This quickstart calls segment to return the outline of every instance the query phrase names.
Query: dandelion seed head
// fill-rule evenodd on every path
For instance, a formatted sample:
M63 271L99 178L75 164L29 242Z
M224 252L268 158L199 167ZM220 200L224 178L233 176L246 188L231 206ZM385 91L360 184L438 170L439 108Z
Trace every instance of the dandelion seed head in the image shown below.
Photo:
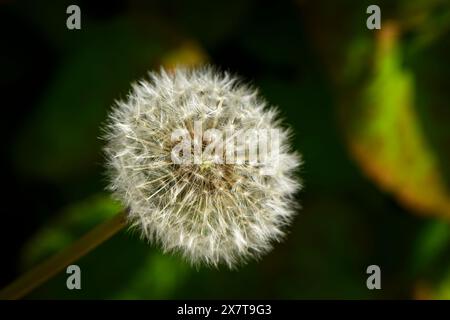
M302 187L295 173L301 163L300 156L291 150L289 143L290 131L283 127L275 108L270 108L257 91L230 74L217 71L210 66L194 69L177 69L170 71L151 72L149 78L134 85L126 100L117 102L110 115L105 134L109 187L113 193L129 210L128 219L149 241L159 243L165 252L179 252L193 264L218 265L222 263L232 267L262 255L270 250L274 242L281 240L296 211L295 193ZM205 137L195 141L194 124L199 122L204 130L211 128L223 132L253 129L277 129L279 133L279 148L275 150L278 161L257 166L250 164L246 153L241 163L221 162L217 154L201 156L188 163L173 163L172 152L177 141L173 141L173 131L183 129L192 139L192 149L197 148L204 152L207 147ZM263 174L260 168L265 165L271 165L272 175Z

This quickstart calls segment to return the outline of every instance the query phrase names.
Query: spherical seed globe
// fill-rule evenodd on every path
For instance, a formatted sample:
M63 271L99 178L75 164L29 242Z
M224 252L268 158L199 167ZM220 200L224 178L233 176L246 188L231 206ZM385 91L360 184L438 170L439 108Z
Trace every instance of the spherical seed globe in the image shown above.
M271 249L274 242L281 240L296 211L294 196L302 186L295 172L301 164L301 157L291 150L289 143L290 131L282 126L275 107L269 108L263 98L258 95L256 90L244 84L235 77L210 67L192 69L177 69L170 71L151 72L149 78L134 85L126 100L117 102L109 117L105 137L107 141L105 150L110 181L109 187L113 193L129 210L128 218L131 224L139 229L144 237L150 241L159 243L164 251L180 253L193 264L218 265L224 263L232 268L252 258L257 258ZM239 148L227 149L230 142L253 130L257 132L277 132L278 143L267 147L270 155L264 163L252 161L248 151L240 153L240 161L229 161L223 154L235 155ZM210 128L223 133L223 148L210 154L206 152L212 139L205 134L199 138L195 129L200 125L202 134ZM173 150L181 142L175 132L185 132L185 140L182 145L195 154L180 162ZM254 143L254 136L244 136L243 142ZM259 144L254 150L263 150Z

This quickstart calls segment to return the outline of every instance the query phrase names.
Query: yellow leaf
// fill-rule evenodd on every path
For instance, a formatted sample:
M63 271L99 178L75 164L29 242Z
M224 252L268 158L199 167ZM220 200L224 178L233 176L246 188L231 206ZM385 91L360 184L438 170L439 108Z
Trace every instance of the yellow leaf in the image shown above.
M179 47L165 55L160 63L170 70L178 66L194 67L202 64L207 61L207 56L199 45L192 41L186 41L179 46Z

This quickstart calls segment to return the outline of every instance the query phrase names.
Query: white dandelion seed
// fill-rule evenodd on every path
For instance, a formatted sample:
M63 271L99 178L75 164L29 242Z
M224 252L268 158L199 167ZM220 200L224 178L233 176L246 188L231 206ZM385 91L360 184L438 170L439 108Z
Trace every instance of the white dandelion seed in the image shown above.
M193 264L217 265L223 262L232 267L253 257L257 258L271 249L273 243L283 237L285 227L290 223L295 212L294 194L302 187L294 172L300 165L300 156L291 151L289 144L289 130L283 129L275 108L268 108L266 103L255 90L239 82L236 78L208 67L190 70L178 69L169 73L163 70L159 73L150 72L150 81L142 81L135 85L127 100L118 102L111 113L106 130L106 150L110 187L115 196L129 208L128 220L150 241L159 243L166 252L179 252ZM205 129L212 128L221 132L253 129L260 130L279 130L279 143L277 149L271 150L274 161L256 165L250 164L247 152L241 162L231 163L217 161L217 153L212 158L202 155L187 163L174 163L172 155L174 147L173 132L182 129L192 138L192 150L205 151L205 139L196 142L193 131L197 122ZM260 168L268 163L271 167L271 175L264 174ZM233 139L240 135L234 134Z

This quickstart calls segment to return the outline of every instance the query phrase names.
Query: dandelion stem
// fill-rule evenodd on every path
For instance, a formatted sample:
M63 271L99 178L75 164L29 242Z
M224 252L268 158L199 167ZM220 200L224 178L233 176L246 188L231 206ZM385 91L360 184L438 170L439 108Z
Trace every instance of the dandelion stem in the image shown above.
M97 226L64 250L56 254L30 270L21 276L9 285L0 291L0 300L13 300L22 298L54 276L66 267L89 252L108 239L126 226L126 212L123 211L112 218Z

